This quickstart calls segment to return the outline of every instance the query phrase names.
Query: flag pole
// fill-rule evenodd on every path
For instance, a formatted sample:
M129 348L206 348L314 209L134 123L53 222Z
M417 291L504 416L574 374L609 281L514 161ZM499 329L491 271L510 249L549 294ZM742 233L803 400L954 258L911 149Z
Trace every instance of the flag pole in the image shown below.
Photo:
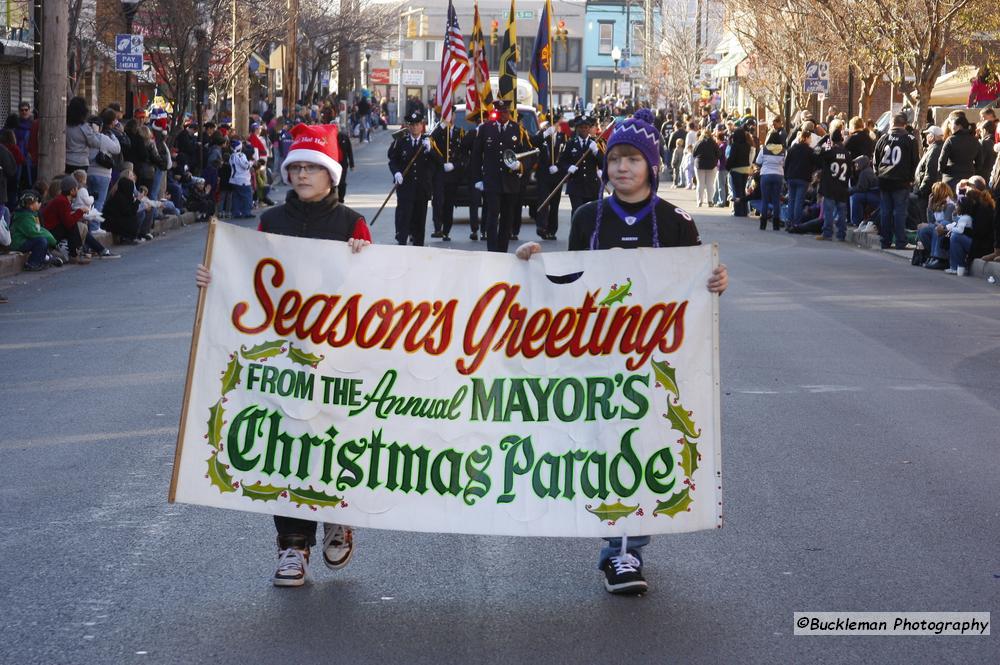
M551 127L556 127L555 118L553 113L552 96L552 61L554 53L554 47L552 33L552 20L551 3L548 3L547 20L548 25L547 30L550 52L547 61L547 82L548 114ZM555 135L553 135L550 147L550 164L555 164Z

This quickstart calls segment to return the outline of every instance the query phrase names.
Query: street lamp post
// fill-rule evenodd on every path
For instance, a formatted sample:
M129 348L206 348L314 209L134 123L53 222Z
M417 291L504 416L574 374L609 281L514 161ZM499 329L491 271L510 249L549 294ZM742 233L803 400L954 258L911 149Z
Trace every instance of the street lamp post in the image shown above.
M612 48L611 56L614 64L613 85L613 94L617 104L618 90L618 73L619 63L622 57L622 49L616 46Z
M133 21L141 0L122 0L122 9L125 20L125 29L127 34L131 35L133 28ZM131 72L125 71L125 116L126 120L133 118L134 107Z
M366 49L365 54L365 88L371 91L370 72L370 60L372 55L371 51Z

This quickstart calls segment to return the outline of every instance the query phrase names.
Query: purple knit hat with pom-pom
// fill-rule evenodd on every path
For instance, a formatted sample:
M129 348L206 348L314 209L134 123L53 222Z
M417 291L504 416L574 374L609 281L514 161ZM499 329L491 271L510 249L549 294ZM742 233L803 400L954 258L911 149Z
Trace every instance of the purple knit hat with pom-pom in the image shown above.
M630 117L615 127L607 143L606 156L616 145L626 144L638 149L647 162L649 169L649 180L651 188L653 209L651 215L653 247L660 247L658 225L655 212L656 194L659 180L660 164L660 137L654 126L655 120L651 110L642 107ZM590 249L599 249L599 241L604 205L604 188L602 185L599 196L595 224L590 241ZM608 181L608 169L605 167L602 179L603 183Z
M650 167L650 183L654 191L658 184L661 160L660 153L660 136L654 125L655 120L651 111L646 108L641 108L635 112L632 117L627 119L615 127L607 143L607 154L615 145L624 144L633 146L642 153ZM603 178L607 179L606 171Z

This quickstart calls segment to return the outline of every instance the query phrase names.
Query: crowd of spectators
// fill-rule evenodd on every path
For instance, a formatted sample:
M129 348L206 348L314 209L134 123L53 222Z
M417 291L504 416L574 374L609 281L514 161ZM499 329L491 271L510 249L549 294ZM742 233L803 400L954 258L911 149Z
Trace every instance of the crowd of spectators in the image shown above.
M820 121L807 109L794 114L789 131L780 115L764 123L747 110L741 115L705 107L698 115L661 113L664 178L678 188L696 189L697 206L730 207L735 217L759 216L760 229L785 230L790 233L814 234L817 240L845 240L847 227L878 233L882 248L914 250L913 264L958 275L968 274L972 259L1000 260L1000 216L995 202L1000 194L1000 139L996 111L984 107L979 124L972 124L963 110L953 111L942 126L929 126L920 135L902 114L893 117L890 129L880 134L872 120L848 116L834 108Z

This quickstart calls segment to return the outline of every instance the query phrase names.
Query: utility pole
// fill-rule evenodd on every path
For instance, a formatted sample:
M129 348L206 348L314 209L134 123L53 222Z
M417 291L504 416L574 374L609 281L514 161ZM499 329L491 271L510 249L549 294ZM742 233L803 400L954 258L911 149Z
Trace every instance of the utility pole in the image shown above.
M298 75L299 67L297 57L298 46L297 42L299 11L299 0L287 0L287 7L289 20L285 43L285 67L283 89L286 107L291 108L293 112L298 100Z
M36 110L39 109L41 101L40 90L40 83L42 80L42 25L43 21L42 0L32 0L32 22L33 62L33 106Z
M49 182L65 170L65 131L67 96L67 76L69 4L63 0L43 0L42 48L44 55L42 62L42 79L40 85L40 99L39 164L38 177L43 182Z

